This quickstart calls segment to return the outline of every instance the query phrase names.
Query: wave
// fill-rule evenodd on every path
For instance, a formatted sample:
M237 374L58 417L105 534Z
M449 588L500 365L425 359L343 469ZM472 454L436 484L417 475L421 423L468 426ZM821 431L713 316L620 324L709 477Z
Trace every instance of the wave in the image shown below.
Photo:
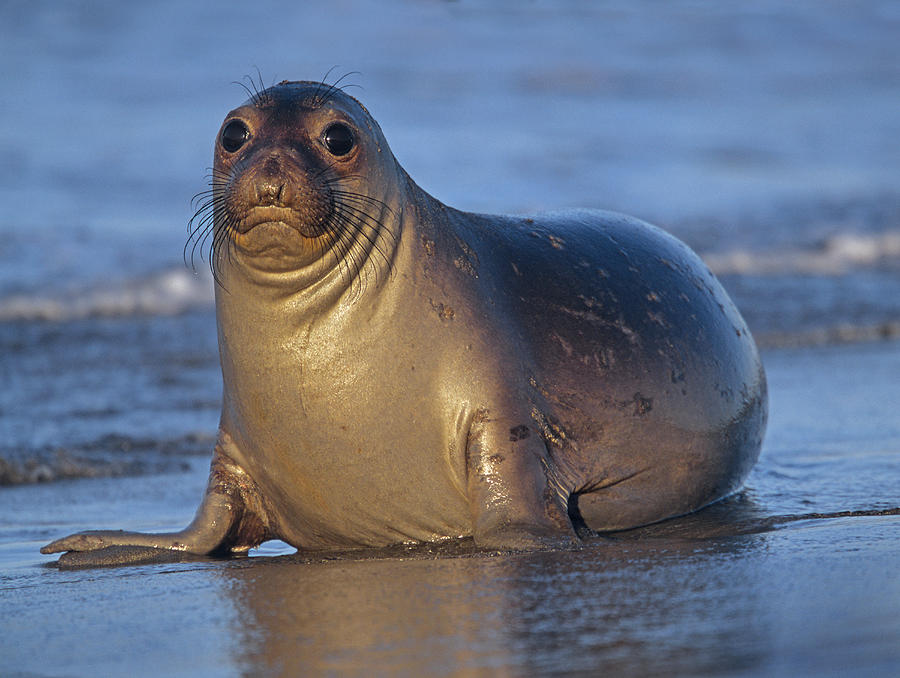
M855 325L847 323L804 329L780 331L774 330L753 332L754 339L758 346L763 349L792 348L873 342L878 341L891 341L900 339L900 321L889 321L879 323Z
M888 231L876 234L843 233L830 236L816 245L805 249L761 250L739 250L703 253L703 258L709 268L717 275L822 275L826 276L843 275L858 270L897 264L900 260L900 231Z
M197 308L210 307L213 301L213 285L211 275L207 272L193 273L183 268L165 270L137 279L103 283L94 283L82 288L75 288L54 292L44 292L11 295L0 299L0 321L32 320L55 321L75 320L93 317L117 317L139 315L173 315Z
M210 454L215 440L213 434L191 433L171 440L153 440L110 434L90 443L72 446L37 449L0 449L0 487L27 484L56 482L70 479L116 477L155 474L187 470L190 466L189 458L204 458Z

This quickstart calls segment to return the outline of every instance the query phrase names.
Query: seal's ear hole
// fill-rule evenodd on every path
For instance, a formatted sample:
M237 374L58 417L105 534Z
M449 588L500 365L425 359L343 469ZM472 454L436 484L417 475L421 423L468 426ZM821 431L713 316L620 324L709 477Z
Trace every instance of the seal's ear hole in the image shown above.
M330 153L336 156L343 156L350 152L354 145L354 137L352 132L348 126L343 123L338 122L329 126L325 131L323 135L323 140L326 147Z
M232 153L240 149L250 137L250 132L247 126L241 120L233 119L223 129L221 135L221 142L223 147L227 152Z

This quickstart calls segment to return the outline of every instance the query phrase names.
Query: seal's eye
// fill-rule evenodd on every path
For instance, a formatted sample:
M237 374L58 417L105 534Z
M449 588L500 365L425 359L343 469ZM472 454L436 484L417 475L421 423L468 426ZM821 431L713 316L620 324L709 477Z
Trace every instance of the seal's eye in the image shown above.
M342 123L335 123L326 128L323 138L325 144L329 152L336 156L341 156L345 155L351 151L354 145L354 139L353 134L349 127Z
M221 136L221 142L223 147L227 152L232 153L236 151L242 147L250 137L250 132L248 128L242 121L236 119L229 122L222 131Z

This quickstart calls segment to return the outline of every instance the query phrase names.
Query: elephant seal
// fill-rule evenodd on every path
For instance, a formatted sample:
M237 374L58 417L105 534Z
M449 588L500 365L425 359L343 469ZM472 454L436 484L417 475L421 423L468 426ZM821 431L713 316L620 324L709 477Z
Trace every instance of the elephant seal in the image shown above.
M395 160L378 125L362 105L340 89L319 83L286 81L257 93L226 117L217 138L209 201L197 213L196 238L210 236L224 398L208 488L194 521L184 531L168 534L86 531L44 546L43 553L68 551L61 563L133 562L162 549L202 554L235 554L277 537L300 549L370 547L472 536L477 546L492 549L534 549L579 544L579 530L619 531L694 511L735 491L757 459L768 414L765 375L753 340L740 314L712 274L687 246L661 230L636 219L603 211L577 211L526 217L471 214L446 206L419 188Z

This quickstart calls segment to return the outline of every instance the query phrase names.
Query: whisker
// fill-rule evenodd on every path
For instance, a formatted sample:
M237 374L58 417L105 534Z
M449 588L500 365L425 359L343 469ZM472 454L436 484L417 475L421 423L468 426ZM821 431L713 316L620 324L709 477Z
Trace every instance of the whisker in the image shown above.
M257 74L258 86L258 93L259 105L271 103L271 98L267 91L261 72L258 66L254 66Z
M369 206L388 211L391 215L395 215L394 210L388 205L382 201L367 195L352 192L340 191L332 191L332 194L339 197L339 199L349 201L361 206Z
M369 203L355 201L355 197L365 197L363 196L355 196L349 199L339 199L338 202L347 208L352 210L364 218L376 229L383 228L390 237L394 238L393 231L385 227L385 223L365 210ZM380 201L376 201L380 206L385 208L393 214L393 212L385 204Z
M328 70L317 89L316 96L314 103L315 107L321 107L332 97L339 91L344 91L347 87L354 86L359 87L359 85L353 84L349 84L341 86L340 83L347 78L353 75L363 75L358 71L350 71L346 73L339 78L332 84L327 84L327 78L338 66L334 66ZM325 87L324 92L320 90Z
M383 224L373 217L350 206L337 203L335 207L335 214L341 218L344 225L350 227L370 245L372 249L378 253L387 265L391 274L393 269L391 260L377 240L377 236L371 235L379 233L379 227L384 228Z
M271 103L271 98L264 83L260 70L258 66L254 66L257 76L256 80L249 74L245 75L240 81L232 81L232 83L237 85L244 89L253 105L257 107L261 107L267 104Z

